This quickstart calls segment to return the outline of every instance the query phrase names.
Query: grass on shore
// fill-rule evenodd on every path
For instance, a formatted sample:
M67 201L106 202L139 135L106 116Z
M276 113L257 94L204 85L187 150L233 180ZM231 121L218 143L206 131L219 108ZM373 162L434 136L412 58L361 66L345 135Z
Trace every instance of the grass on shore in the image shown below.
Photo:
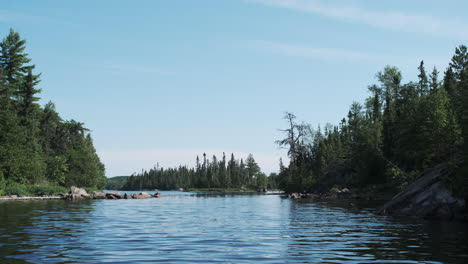
M68 193L71 189L66 187L55 185L50 183L34 184L20 184L15 182L9 181L5 181L0 183L0 196L8 196L12 195L23 196L29 196L33 197L46 195L47 196L51 196ZM89 193L96 191L100 191L100 189L93 187L83 187Z
M52 195L57 195L61 193L68 193L69 189L64 187L50 184L34 184L36 185L21 184L13 182L6 182L0 186L0 196L10 195L25 196L29 196Z

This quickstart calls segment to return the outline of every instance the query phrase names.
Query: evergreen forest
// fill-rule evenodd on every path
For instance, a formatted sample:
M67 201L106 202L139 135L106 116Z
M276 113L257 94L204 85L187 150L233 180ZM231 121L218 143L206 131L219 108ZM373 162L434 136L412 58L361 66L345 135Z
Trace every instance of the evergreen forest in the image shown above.
M203 189L225 189L252 190L266 188L276 188L274 181L269 182L267 177L260 169L252 154L247 157L244 163L243 159L237 160L232 153L228 161L224 152L220 161L214 154L210 160L205 153L204 153L201 161L197 155L195 167L181 166L174 168L164 169L157 166L147 171L143 171L139 174L130 176L122 189L125 190L150 190L154 189L165 190L190 189L194 188Z
M284 137L276 142L282 148L287 149L290 162L286 167L281 161L278 179L279 187L287 191L323 192L333 187L353 187L382 186L387 189L392 188L400 189L412 182L421 175L425 168L430 168L442 163L447 164L456 171L444 180L446 185L456 194L461 196L467 193L467 179L468 171L462 160L468 160L468 55L467 46L458 46L446 70L441 74L435 67L428 72L423 61L419 63L417 81L402 83L403 74L397 67L388 66L376 74L377 83L368 86L369 97L362 103L356 102L352 103L346 116L336 125L327 124L323 127L312 128L309 124L298 121L294 114L287 112L284 117L285 122Z
M90 133L83 123L72 120L63 120L55 108L54 103L50 102L43 106L39 104L41 90L40 85L40 74L35 72L35 66L26 52L26 40L22 39L18 33L11 29L9 33L0 43L0 195L9 194L25 195L30 194L45 194L61 191L70 186L102 188L106 184L105 169L96 153Z
M463 45L456 48L448 66L442 74L435 67L427 72L424 60L417 65L418 73L414 81L403 83L403 74L397 67L387 66L375 75L377 82L368 86L369 97L363 102L353 102L346 116L336 125L329 124L313 128L310 124L298 121L294 113L286 112L284 118L286 126L282 130L284 137L275 142L278 146L287 150L289 160L287 165L280 160L278 175L274 173L266 177L251 154L245 159L236 159L232 153L229 158L203 155L197 158L195 167L182 166L165 169L158 166L135 175L120 178L113 186L129 190L157 189L164 190L199 188L281 189L290 192L325 192L335 187L364 188L371 186L381 186L388 189L401 189L419 177L425 169L445 162L455 171L443 181L455 194L462 196L468 193L467 183L468 167L464 161L468 160L468 48ZM26 51L26 41L12 29L0 44L0 195L55 192L71 186L102 188L106 185L105 169L96 153L90 133L83 123L72 120L63 120L52 102L40 105L40 76Z

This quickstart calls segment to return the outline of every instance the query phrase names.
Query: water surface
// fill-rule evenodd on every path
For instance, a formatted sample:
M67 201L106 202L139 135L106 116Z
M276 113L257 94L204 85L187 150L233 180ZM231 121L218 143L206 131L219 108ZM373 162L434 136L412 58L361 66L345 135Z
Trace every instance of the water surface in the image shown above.
M182 263L468 263L468 235L464 224L405 220L375 215L373 205L351 205L347 202L319 202L283 199L275 195L209 195L174 192L163 192L164 196L158 199L134 200L92 200L75 202L65 201L0 201L0 263L153 263L157 262Z

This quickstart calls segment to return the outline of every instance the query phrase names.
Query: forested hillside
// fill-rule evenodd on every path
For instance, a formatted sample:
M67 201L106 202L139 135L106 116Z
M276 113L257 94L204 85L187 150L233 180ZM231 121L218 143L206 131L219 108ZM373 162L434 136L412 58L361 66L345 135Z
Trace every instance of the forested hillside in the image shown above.
M25 42L16 31L10 30L9 34L0 42L0 194L17 194L26 190L25 186L32 185L71 186L104 187L106 180L104 172L104 167L96 153L89 131L82 123L72 120L63 120L57 112L53 103L49 102L43 107L38 104L39 96L41 90L38 86L40 82L40 74L36 73L34 65L26 52Z
M368 87L370 95L363 103L353 102L345 118L337 125L328 125L314 129L306 123L298 122L293 113L286 113L284 118L287 123L287 128L283 130L285 137L277 142L282 147L288 150L290 161L288 167L280 165L279 182L280 187L289 191L325 191L335 185L342 187L362 187L377 184L393 187L403 187L419 176L424 169L446 161L459 172L445 179L447 186L459 195L466 194L467 171L459 161L463 159L468 160L468 54L466 46L458 46L447 69L441 78L435 67L428 73L422 60L418 68L417 82L402 83L402 74L398 68L389 66L376 74L377 84L373 84Z
M123 189L128 190L158 189L163 190L176 190L180 188L188 189L193 188L265 188L268 184L268 178L260 169L253 156L250 154L245 161L242 159L236 160L233 153L228 161L224 154L220 161L214 154L211 160L204 153L202 162L197 155L195 168L190 168L186 166L182 166L167 169L156 167L148 171L144 171L137 175L131 175Z
M110 190L121 190L126 183L129 177L130 176L116 176L114 177L108 178L105 187L105 189Z

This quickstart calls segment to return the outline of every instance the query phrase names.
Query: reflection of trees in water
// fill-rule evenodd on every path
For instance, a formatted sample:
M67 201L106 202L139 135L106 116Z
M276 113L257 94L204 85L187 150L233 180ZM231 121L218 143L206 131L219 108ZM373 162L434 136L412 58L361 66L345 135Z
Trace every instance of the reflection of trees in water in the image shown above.
M419 221L396 219L373 214L371 205L363 204L354 205L347 202L315 202L303 200L291 200L290 205L290 219L288 245L288 257L294 260L324 262L328 261L337 262L361 262L379 260L393 260L402 263L406 261L438 261L452 263L466 263L468 248L468 240L466 227L452 223Z
M55 257L62 258L67 251L74 248L81 247L76 244L80 242L80 234L86 231L82 228L83 224L89 223L89 215L94 211L93 201L88 200L75 202L53 200L55 201L16 201L0 202L0 263L30 263L27 261L37 262L46 257L50 259ZM53 245L50 241L54 241Z

